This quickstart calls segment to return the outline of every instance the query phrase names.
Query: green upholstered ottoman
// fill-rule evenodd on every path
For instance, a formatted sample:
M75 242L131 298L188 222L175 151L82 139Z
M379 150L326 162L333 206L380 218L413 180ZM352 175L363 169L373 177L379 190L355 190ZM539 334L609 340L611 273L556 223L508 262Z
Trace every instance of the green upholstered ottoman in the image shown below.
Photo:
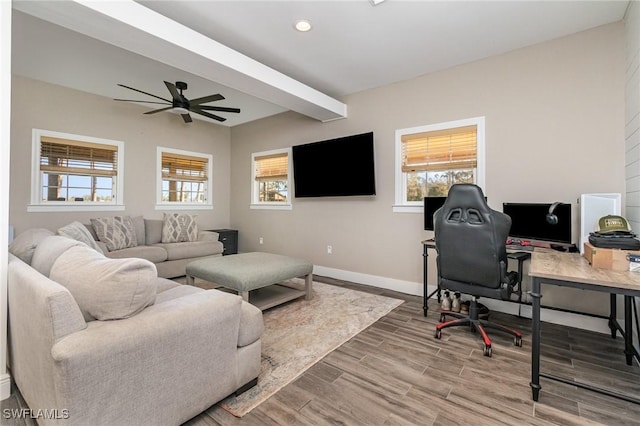
M286 256L261 252L252 252L198 260L190 263L186 267L187 284L193 285L196 278L215 283L223 287L237 291L245 301L249 301L264 310L287 301L304 296L307 300L312 298L312 276L313 264L307 261ZM279 285L283 281L303 276L305 280L304 290L297 289L289 286ZM265 288L270 287L270 291L254 292L250 301L248 292Z

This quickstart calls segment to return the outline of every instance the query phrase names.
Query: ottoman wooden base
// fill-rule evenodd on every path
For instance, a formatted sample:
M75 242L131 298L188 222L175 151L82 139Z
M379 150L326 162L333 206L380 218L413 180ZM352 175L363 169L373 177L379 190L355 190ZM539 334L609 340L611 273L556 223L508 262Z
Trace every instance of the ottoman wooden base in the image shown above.
M189 263L186 268L187 284L193 285L195 278L202 279L236 291L245 301L249 301L263 310L303 296L307 299L312 299L312 275L313 265L307 261L286 256L260 252L253 252L199 260ZM294 288L278 284L290 279L304 276L305 281L304 290Z

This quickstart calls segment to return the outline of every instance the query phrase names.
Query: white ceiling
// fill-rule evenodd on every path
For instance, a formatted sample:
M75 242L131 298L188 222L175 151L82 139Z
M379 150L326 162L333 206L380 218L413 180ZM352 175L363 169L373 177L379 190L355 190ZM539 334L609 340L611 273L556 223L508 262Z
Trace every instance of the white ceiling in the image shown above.
M322 93L311 91L312 99L327 95L322 101L389 84L567 35L623 19L629 1L415 1L387 0L375 7L367 0L317 1L202 1L140 1L143 5L291 78ZM265 73L265 83L260 87L254 83L231 78L225 73L198 72L195 66L199 59L192 52L168 65L31 16L37 16L115 44L109 37L103 37L69 23L77 14L69 13L65 20L39 12L52 2L14 2L12 69L17 74L112 98L145 99L140 95L117 86L121 83L164 97L168 95L163 80L189 82L186 98L195 98L221 92L227 99L211 105L242 108L241 114L219 113L228 119L223 125L233 126L291 109L305 113L304 101L267 91L263 86L271 84ZM314 27L309 33L299 33L293 29L294 20L309 19ZM108 31L113 20L103 20L92 25ZM113 24L112 32L122 31ZM152 115L140 119L153 119Z

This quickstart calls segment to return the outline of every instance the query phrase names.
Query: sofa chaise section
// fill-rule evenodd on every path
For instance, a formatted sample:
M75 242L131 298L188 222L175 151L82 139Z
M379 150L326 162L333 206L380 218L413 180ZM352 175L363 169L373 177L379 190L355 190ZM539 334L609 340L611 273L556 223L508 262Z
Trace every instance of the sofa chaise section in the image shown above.
M9 362L13 377L30 409L56 409L58 414L68 414L68 419L38 419L44 424L85 425L135 424L142 425L181 424L256 379L260 371L261 336L263 329L262 312L237 296L215 290L203 290L157 277L155 302L128 318L104 321L87 320L69 289L46 276L17 257L10 254L8 270L9 332ZM60 257L53 266L51 276L59 266ZM72 250L78 250L77 244L69 244Z

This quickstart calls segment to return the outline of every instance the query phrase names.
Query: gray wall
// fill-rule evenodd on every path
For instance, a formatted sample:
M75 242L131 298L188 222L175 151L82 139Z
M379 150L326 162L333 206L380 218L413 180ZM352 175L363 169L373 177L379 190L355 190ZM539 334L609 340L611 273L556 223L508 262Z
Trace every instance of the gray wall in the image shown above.
M319 123L293 113L286 113L232 128L231 136L231 225L239 229L241 251L263 250L306 258L335 276L353 278L357 281L419 293L422 279L421 241L432 234L423 230L422 214L394 213L394 133L396 129L480 116L486 116L486 194L492 207L501 211L503 202L566 202L574 205L574 239L578 239L577 199L581 193L606 192L625 193L624 92L625 53L624 24L615 23L570 36L388 86L351 95L343 99L349 109L348 119ZM377 196L368 198L322 199L294 199L292 211L250 210L250 156L252 152L284 147L374 130L376 154ZM544 304L605 313L608 305L602 295L553 288L548 290ZM327 244L333 245L333 255L326 254ZM435 285L435 275L430 273L430 284ZM259 236L264 238L264 245L258 245Z
M12 81L11 162L11 179L9 223L15 226L16 235L29 227L44 227L54 230L76 219L87 224L90 218L125 214L142 215L148 218L162 218L162 211L155 211L156 183L156 147L160 146L213 154L213 210L197 210L189 213L198 214L198 224L203 229L229 226L230 192L229 178L230 166L230 128L195 120L190 124L184 124L179 116L161 113L151 116L142 114L149 109L132 104L117 102L110 99L14 75ZM27 207L30 201L32 128L124 141L125 145L125 198L126 212L41 213L27 213Z

